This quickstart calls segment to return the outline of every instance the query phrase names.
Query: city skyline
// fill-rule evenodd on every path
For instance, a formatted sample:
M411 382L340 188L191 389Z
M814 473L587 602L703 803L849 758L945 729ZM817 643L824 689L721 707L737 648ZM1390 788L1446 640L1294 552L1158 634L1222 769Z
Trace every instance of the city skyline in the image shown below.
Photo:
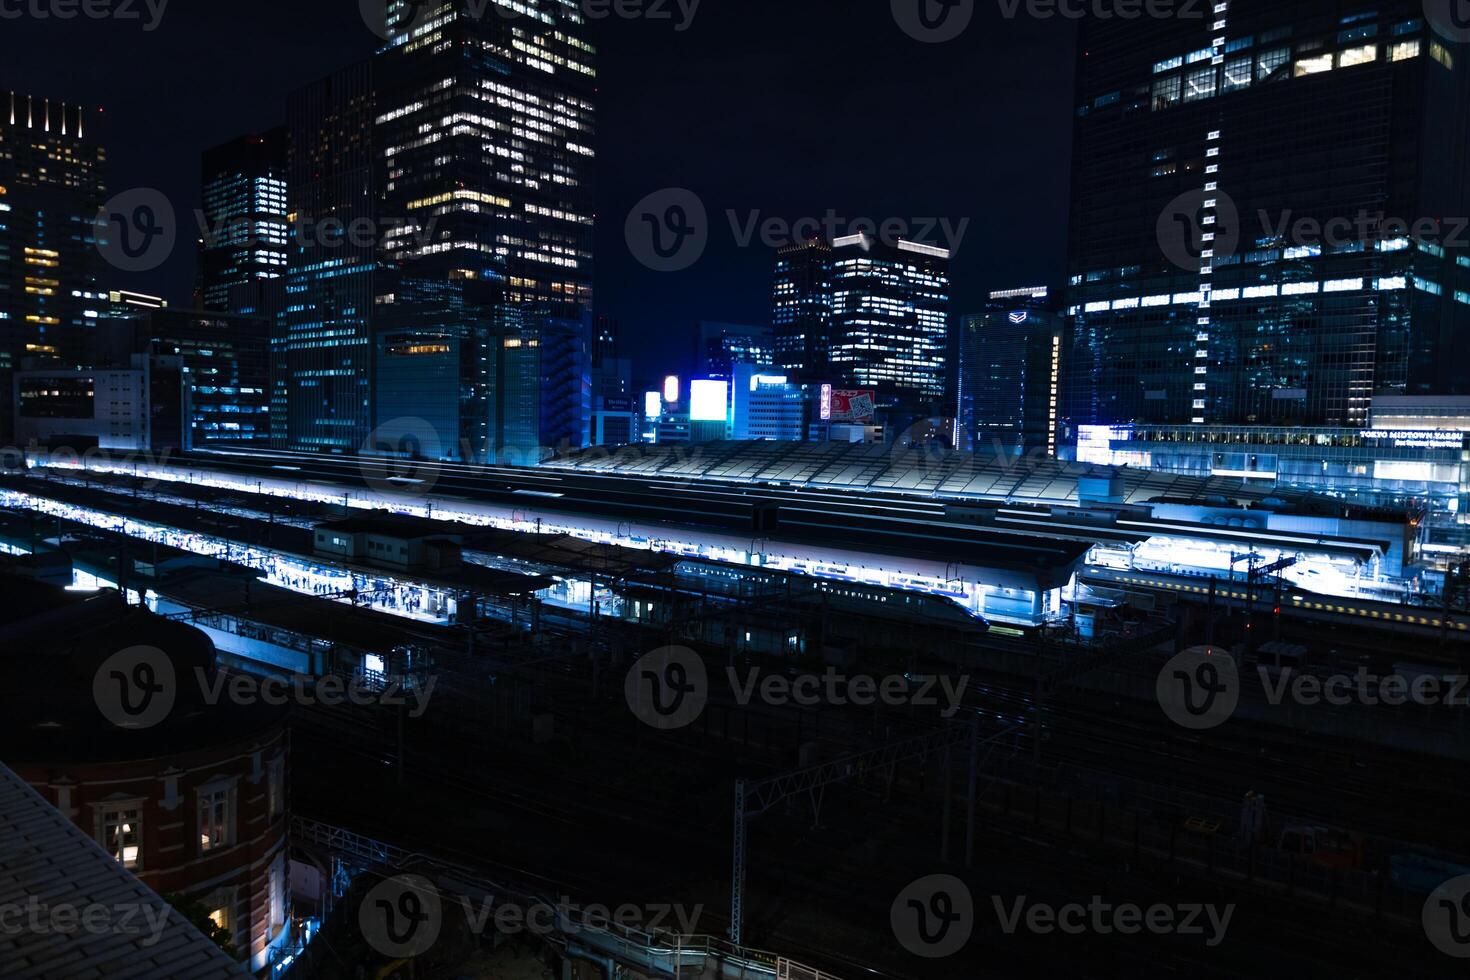
M768 319L771 250L758 228L772 218L789 228L805 219L843 234L852 220L904 221L913 238L927 229L934 245L949 246L945 233L966 223L954 263L955 312L981 312L989 289L1062 278L1069 129L1073 20L1006 19L984 4L965 36L949 44L924 44L905 35L883 7L856 12L837 2L732 4L706 0L684 31L673 21L608 18L588 22L600 56L595 308L623 322L624 351L651 377L691 368L688 342L668 346L661 339L705 320L759 323ZM6 52L0 84L42 97L102 107L110 193L141 186L162 189L184 222L173 254L161 268L102 285L162 295L177 307L191 301L196 271L194 212L200 206L199 159L209 148L286 123L287 94L371 55L377 40L354 4L312 6L266 3L249 14L169 7L155 30L111 21L7 21L10 37L34 39ZM625 216L648 194L685 185L697 193L711 217L710 245L697 265L672 274L650 271L631 254L623 236ZM58 73L37 54L49 38L116 55L117 61L91 60L78 72ZM233 70L208 47L220 35L236 38L237 51L271 52L269 59ZM810 86L813 98L790 102L774 117L756 107L775 104L795 86ZM765 44L737 70L723 50ZM1058 121L1040 145L1033 122L1041 114ZM757 179L757 161L774 157L791 162ZM196 79L187 89L165 87L164 79L180 71ZM883 50L883 68L866 65L863 52ZM943 93L951 88L973 93L956 106ZM853 142L865 119L884 124ZM1019 194L999 194L1002 185L1034 188ZM732 134L758 131L757 142ZM1052 107L1039 113L1038 96Z
M887 980L1451 976L1470 956L1470 787L1453 777L1470 755L1470 201L1470 0L341 0L170 9L169 0L0 0L0 783L0 977L299 980L454 976L466 980Z

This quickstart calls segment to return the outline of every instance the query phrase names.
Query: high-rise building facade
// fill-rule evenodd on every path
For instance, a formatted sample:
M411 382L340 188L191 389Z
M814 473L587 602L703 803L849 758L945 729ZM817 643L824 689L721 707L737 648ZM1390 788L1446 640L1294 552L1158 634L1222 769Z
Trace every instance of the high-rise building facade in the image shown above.
M712 377L731 379L736 364L770 365L774 363L775 351L772 327L764 325L753 325L700 321L696 331L697 342L696 363L699 369Z
M890 245L861 233L834 240L832 253L830 370L844 383L877 390L884 407L942 402L945 393L950 281L950 251L937 247L901 240Z
M601 368L606 360L619 358L621 349L620 336L620 324L617 319L606 315L598 315L594 317L591 352L591 365L594 369Z
M283 126L264 133L246 135L206 151L202 156L203 240L200 256L201 297L204 309L220 312L239 312L230 306L232 288L256 281L282 278L286 274L288 237L287 130Z
M616 350L616 325L604 321L596 347L591 337L595 56L580 6L570 0L530 5L452 1L430 19L409 5L389 6L399 32L375 59L377 102L373 131L383 230L378 258L406 282L463 284L478 297L442 323L431 323L411 307L426 298L426 290L379 291L379 310L392 310L392 331L379 342L380 355L394 358L377 375L381 386L408 364L402 351L428 351L453 334L438 370L417 375L422 404L438 405L433 441L453 458L538 460L543 447L583 447L589 437L591 362ZM406 404L400 393L380 388L379 427L396 425ZM445 305L430 297L429 311Z
M97 218L107 199L103 177L106 153L98 138L100 112L11 91L0 91L0 339L0 429L7 438L12 430L12 372L28 365L77 367L87 362L87 346L102 311L96 284L103 261L97 247Z
M592 272L595 58L580 5L573 0L529 4L451 0L426 24L416 16L378 57L377 153L383 172L383 213L397 228L385 236L384 255L413 277L486 279L501 284L507 304L540 308L561 320L591 315ZM404 16L416 15L415 5L397 5Z
M1081 36L1075 129L1065 413L1075 424L1272 425L1366 426L1373 397L1448 395L1470 391L1470 379L1455 353L1470 329L1470 254L1449 216L1470 214L1466 192L1470 51L1428 18L1422 0L1225 0L1198 8L1199 17L1088 20Z
M129 365L137 355L179 359L187 417L181 436L181 447L187 450L206 447L265 447L270 442L270 322L262 318L166 308L144 311L135 309L131 316L107 321L99 327L96 366L117 367Z
M376 101L371 62L346 68L291 94L288 100L289 203L298 227L312 229L310 234L294 236L289 244L285 306L275 339L272 405L273 443L297 450L351 453L364 447L372 428L373 343L372 324L378 266L377 240L371 234L318 234L330 222L360 229L378 227L376 164L372 140Z
M772 328L775 352L772 364L787 370L803 372L813 371L827 364L831 343L832 297L831 288L832 266L832 247L824 241L815 239L778 248L775 264L772 299Z
M1053 307L1048 287L991 292L988 312L960 317L958 347L958 436L966 437L975 451L1022 455L1039 449L1055 455L1059 422L1059 383L1063 336L1061 317Z

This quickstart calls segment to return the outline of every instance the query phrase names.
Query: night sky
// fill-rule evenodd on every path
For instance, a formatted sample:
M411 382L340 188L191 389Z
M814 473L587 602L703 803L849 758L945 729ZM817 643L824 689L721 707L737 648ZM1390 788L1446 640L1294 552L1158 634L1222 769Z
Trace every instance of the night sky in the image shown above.
M1075 25L1064 19L1003 18L1001 4L978 0L974 21L958 39L942 44L919 43L898 28L888 0L702 0L688 30L676 31L677 9L671 0L672 20L608 18L591 26L600 54L596 311L618 317L639 377L687 369L694 321L767 322L772 254L759 240L742 248L728 219L824 217L829 209L846 218L969 221L955 264L955 311L978 309L989 289L1058 282L1064 268ZM371 53L377 39L365 26L356 0L172 0L151 33L145 0L130 0L141 20L0 19L0 88L105 107L110 190L159 187L185 216L198 206L200 151L242 133L282 123L288 91ZM666 187L689 187L703 200L710 218L710 245L700 261L684 272L653 273L633 258L624 241L624 222L635 201ZM195 275L194 235L189 233L164 268L103 284L161 294L177 305L189 304Z

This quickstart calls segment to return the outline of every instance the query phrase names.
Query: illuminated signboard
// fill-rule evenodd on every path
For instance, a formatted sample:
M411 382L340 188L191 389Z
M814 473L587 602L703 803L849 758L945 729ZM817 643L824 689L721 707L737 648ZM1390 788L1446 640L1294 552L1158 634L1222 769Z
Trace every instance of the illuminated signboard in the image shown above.
M662 414L662 400L659 392L655 391L650 391L645 394L645 414L648 418L653 419L659 418Z
M667 376L664 382L663 395L663 399L666 404L672 405L679 403L680 393L680 379L676 376Z
M1395 445L1405 447L1439 449L1460 449L1464 442L1464 434L1458 431L1440 430L1367 430L1363 432L1363 439L1392 441Z
M691 382L690 407L690 421L695 422L728 422L729 393L730 383L722 380L696 380Z
M829 421L832 416L833 387L830 383L821 385L820 418L824 421Z
M868 422L874 419L876 408L876 392L871 390L833 390L831 394L830 413L823 417L838 422Z

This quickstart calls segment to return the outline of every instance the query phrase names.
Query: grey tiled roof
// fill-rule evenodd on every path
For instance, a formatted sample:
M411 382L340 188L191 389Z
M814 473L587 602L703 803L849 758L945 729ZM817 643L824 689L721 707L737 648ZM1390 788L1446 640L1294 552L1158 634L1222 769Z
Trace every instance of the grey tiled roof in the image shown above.
M246 971L4 765L0 763L0 975L8 979L71 980L138 978L185 978L203 980L249 976Z

